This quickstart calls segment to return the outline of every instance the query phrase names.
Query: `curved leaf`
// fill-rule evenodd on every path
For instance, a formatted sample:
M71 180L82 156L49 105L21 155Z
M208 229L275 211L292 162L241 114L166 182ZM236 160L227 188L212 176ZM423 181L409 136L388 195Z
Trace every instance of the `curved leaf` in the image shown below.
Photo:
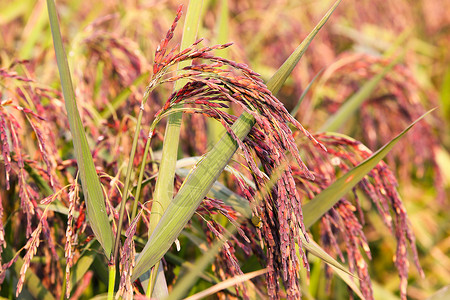
M291 110L290 114L294 117L297 113L299 109L302 102L303 102L304 98L308 92L312 85L316 80L322 73L324 69L321 69L314 77L302 93L294 108Z
M406 128L406 129L372 155L350 171L338 179L309 202L303 206L304 221L304 225L308 228L314 224L318 219L330 209L365 176L386 156L393 147L413 126L427 115L435 109L432 109L420 117Z
M373 92L379 83L395 65L404 57L400 56L393 61L380 72L367 82L354 94L347 100L345 102L336 113L329 118L325 124L321 127L319 131L337 131L341 126L361 105Z
M244 274L235 276L229 279L223 281L209 288L187 298L185 300L196 300L203 299L206 297L225 289L250 280L251 279L263 275L269 271L266 269L259 270Z
M102 189L95 168L81 119L79 114L75 97L69 68L60 32L55 4L53 0L47 0L47 4L56 57L60 76L62 89L65 101L66 109L69 121L70 129L73 139L74 148L84 195L87 207L87 213L90 225L96 237L102 246L107 257L109 258L112 250L113 236L106 211Z
M213 261L220 249L223 245L225 240L229 239L236 230L233 224L227 228L223 235L223 239L217 239L201 257L196 260L195 264L195 268L191 269L188 276L184 276L178 281L176 285L167 298L168 299L182 299L184 296L195 282L197 278L201 275L204 269Z
M303 236L301 236L302 242L302 246L308 250L311 254L317 257L329 265L333 270L355 293L357 295L362 299L365 299L360 290L357 283L355 283L354 278L358 278L349 271L336 260L332 257L313 240L310 238L308 243Z

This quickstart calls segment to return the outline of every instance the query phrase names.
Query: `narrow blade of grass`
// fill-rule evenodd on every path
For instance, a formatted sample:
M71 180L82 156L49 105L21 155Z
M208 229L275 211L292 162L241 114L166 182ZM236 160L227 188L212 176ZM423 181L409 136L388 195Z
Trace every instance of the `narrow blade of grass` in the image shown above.
M195 269L196 266L193 263L186 261L182 258L168 251L165 255L165 259L170 262L187 270ZM203 270L199 277L200 278L205 281L210 283L213 284L219 283L221 280L212 274ZM232 294L236 293L234 289L228 289L228 291Z
M124 88L111 102L104 110L99 113L100 117L103 119L107 119L123 104L124 104L132 92L131 86L137 86L141 84L148 78L149 74L150 73L146 72L138 76L129 87Z
M258 276L260 276L264 274L269 270L265 269L261 269L263 270L259 270L241 275L236 276L227 280L221 282L209 288L187 298L185 299L188 300L199 300L218 292L229 287L231 287L243 282L247 281Z
M364 300L366 299L363 295L359 287L359 284L355 282L353 278L345 272L344 272L340 269L332 265L329 266L333 269L333 270L347 285L360 299Z
M304 98L308 92L312 85L315 81L322 73L324 69L323 69L319 71L311 81L306 88L302 93L302 94L297 102L297 103L290 113L291 115L295 117L299 109L302 102L303 102Z
M310 33L295 50L277 71L266 85L273 94L277 94L277 93L301 58L316 35L325 24L339 4L342 0L337 0L333 5Z
M355 290L355 294L362 295L358 287L351 278L356 276L350 272L342 265L332 257L316 243L310 238L309 244L302 235L301 238L303 243L302 245L313 255L317 257L335 269L341 271L336 274L339 276L346 282L350 281L353 284L349 287ZM214 197L223 201L228 205L230 205L235 210L240 212L245 218L251 218L252 213L248 201L239 196L216 181L210 191L214 196ZM187 163L200 158L197 157L180 160L179 162ZM187 170L183 169L178 169L177 172L181 171L180 176L187 176ZM253 188L257 188L254 185ZM344 273L347 276L343 276Z
M411 124L402 132L367 159L337 180L303 207L304 221L306 228L310 227L343 197L347 193L365 176L385 157L394 146L413 126L427 115L435 109L432 109L423 115Z
M225 135L214 147L197 166L195 171L186 179L183 185L167 209L138 258L134 272L134 279L143 273L157 262L164 254L172 244L192 216L199 204L209 191L211 187L221 173L215 170L222 170L228 162L227 158L232 156L237 148L237 144L230 136ZM236 122L232 127L237 136L241 138L248 133L248 129L252 124L252 120L245 118L246 123L242 125ZM224 150L218 152L217 147Z
M198 165L196 168L186 180L176 196L170 204L149 239L145 247L137 259L133 277L133 281L156 263L160 259L173 243L186 224L192 216L200 203L223 170L237 149L237 143L230 135L225 134ZM268 88L275 94L279 91L284 82L300 59L306 50L313 38L323 26L341 1L339 0L332 7L308 36L267 83ZM255 122L252 116L247 113L243 113L233 125L232 128L239 140L245 138L251 129ZM165 190L166 196L170 190ZM161 164L161 172L164 167ZM175 169L176 159L173 168Z
M96 242L89 245L91 246L86 247L85 251L83 251L81 255L73 266L70 271L70 279L72 290L91 267L98 253L97 251L100 249L100 245Z
M450 68L448 68L444 76L443 76L441 88L440 93L440 99L441 99L440 103L442 107L444 118L450 119L450 72Z
M328 265L332 266L353 277L357 278L356 276L349 271L337 261L332 257L313 240L311 238L309 242L305 241L307 240L302 236L301 235L302 244L311 254L319 258L323 261L327 263Z
M235 193L224 185L217 181L216 180L210 190L210 195L216 199L222 200L226 205L232 206L234 210L238 212L243 216L247 218L251 218L252 213L247 200ZM188 176L189 171L185 169L179 169L176 171L179 176L186 177Z
M54 45L64 98L71 132L73 139L74 148L84 195L86 203L89 223L96 237L100 243L107 257L109 258L112 250L113 240L113 236L106 211L103 194L95 168L82 123L78 110L73 88L70 72L61 36L55 4L53 0L47 0L47 4Z
M311 238L308 243L302 235L301 237L302 241L302 245L313 255L317 257L329 265L333 269L337 276L339 276L355 293L357 295L362 299L364 298L357 283L353 280L358 278L349 271L342 265L336 260L332 257Z
M363 296L357 285L353 282L351 278L356 277L343 266L329 255L317 244L312 240L308 243L305 238L301 236L303 246L313 255L316 256L326 263L330 265L333 269L338 271L337 274L346 282L348 282L350 288L354 290L357 295ZM191 272L189 276L185 276L178 285L180 286L175 288L176 293L171 295L174 297L169 299L177 299L183 296L194 283L202 270L206 267L207 263L206 264L207 259L198 259L198 263L194 264L197 271ZM243 202L245 203L240 203L239 207L249 218L251 215L251 210L248 201ZM277 172L274 172L265 189L270 191L270 183L275 183L279 175ZM220 248L214 248L214 247L205 254L209 257L213 257L216 255ZM196 158L191 158L190 160L192 160ZM189 160L183 160L184 161L190 161ZM280 168L284 170L284 167ZM235 231L235 228L231 229Z
M216 256L223 244L222 240L217 239L210 247L207 252L203 253L203 254L194 264L195 266L188 275L184 276L179 280L167 299L165 300L182 299L195 282L197 278L201 275L203 271L213 260ZM225 240L231 237L237 229L232 225L227 228L224 234L223 239Z
M352 95L333 116L331 116L323 126L319 130L319 132L332 131L338 131L345 121L347 121L352 115L370 95L375 89L380 82L395 65L399 63L403 56L399 56L398 58L393 61L387 66L378 74L370 80L364 84L358 92Z

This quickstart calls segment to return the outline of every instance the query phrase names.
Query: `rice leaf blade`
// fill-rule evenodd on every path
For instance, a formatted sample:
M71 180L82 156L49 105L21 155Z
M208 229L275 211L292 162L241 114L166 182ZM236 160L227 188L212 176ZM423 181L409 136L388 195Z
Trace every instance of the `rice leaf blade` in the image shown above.
M103 194L94 164L77 106L67 59L62 41L58 20L55 4L53 0L47 0L47 4L54 45L61 82L70 128L72 134L75 154L80 174L80 177L87 208L87 213L91 227L96 237L100 243L108 259L111 253L113 242L113 236L106 211Z
M216 44L226 44L229 40L229 13L228 0L220 0L220 7L218 13L218 19L216 27L217 33ZM207 119L208 139L208 145L216 144L220 137L225 131L220 123L213 119ZM229 49L216 50L216 54L224 58L229 58Z
M339 4L340 4L341 0L337 0L333 5L315 27L289 57L277 71L268 82L267 85L268 89L274 94L277 94L288 77L303 55L306 51L309 45L320 30L323 27Z
M343 281L347 283L350 288L363 300L363 297L358 285L354 282L353 278L358 278L336 260L332 257L312 239L308 243L303 236L299 236L302 240L302 244L308 252L317 257L332 267L335 272ZM210 191L214 196L214 197L223 201L237 211L241 212L245 218L251 218L251 209L249 203L244 199L227 188L220 183L216 181ZM180 165L199 160L199 157L192 157L180 160L179 161ZM178 169L176 173L184 177L188 174L186 169ZM195 280L195 278L191 278L191 280Z
M177 194L166 210L160 221L153 232L146 245L137 259L133 277L135 279L158 261L170 247L192 216L199 204L209 191L211 187L221 173L216 170L223 170L228 162L227 158L232 156L237 148L237 143L230 136L225 135L214 147L197 166L195 170L185 181ZM248 133L248 129L252 123L252 119L244 118L245 124L236 122L232 127L233 130L240 139ZM217 148L223 150L218 152Z
M309 242L302 236L301 235L302 242L302 246L303 246L313 255L319 258L323 261L332 266L339 269L343 272L353 277L355 277L355 276L337 261L332 257L324 250L313 240L311 238Z
M204 254L194 262L195 268L190 269L189 276L184 276L179 280L174 288L167 298L167 300L182 299L189 290L196 280L202 273L205 268L213 261L223 244L223 240L216 240ZM232 225L234 227L228 227L224 235L224 239L228 239L237 229Z
M343 104L337 112L330 117L324 125L320 128L319 132L332 131L330 132L338 131L345 121L352 116L352 115L370 95L381 81L392 69L403 58L400 56L393 61L380 72L367 82L354 94Z
M300 106L309 90L318 77L321 75L324 69L323 69L319 71L311 81L302 93L300 97L295 106L290 113L294 117L297 113L300 107Z
M357 283L355 283L355 278L358 279L358 278L332 257L311 238L308 243L305 238L301 235L302 242L302 246L306 248L311 254L317 257L329 265L333 269L337 276L338 276L362 299L364 299L363 295L359 288Z
M95 242L87 246L79 258L76 262L72 267L70 271L70 283L72 288L76 286L78 283L89 270L94 262L97 255L97 251L100 250L100 245Z
M435 109L432 109L420 117L408 126L407 128L367 159L338 179L309 202L303 206L304 222L306 229L310 227L343 197L347 193L365 176L383 159L400 139L418 122Z
M246 218L251 218L252 213L249 205L247 200L234 192L218 181L215 181L212 186L209 193L216 199L222 200L225 204L231 206L236 211ZM184 178L188 176L188 170L184 169L177 169L176 173L180 176L184 177Z
M212 295L218 292L227 288L230 288L234 286L239 283L243 283L255 277L263 275L267 273L267 269L263 269L240 275L234 277L221 282L207 289L197 293L185 299L188 300L196 300L203 299L208 296Z

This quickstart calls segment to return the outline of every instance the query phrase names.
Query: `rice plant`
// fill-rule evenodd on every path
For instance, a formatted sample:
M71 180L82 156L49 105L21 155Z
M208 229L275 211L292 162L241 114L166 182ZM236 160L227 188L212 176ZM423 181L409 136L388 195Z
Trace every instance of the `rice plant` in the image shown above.
M50 299L58 298L195 299L211 296L218 298L271 299L345 299L354 295L362 299L377 299L382 292L396 299L418 298L436 291L417 288L417 278L427 278L430 268L419 261L425 251L423 233L419 229L417 250L414 224L407 216L408 199L400 197L404 188L431 177L438 204L446 206L446 152L432 126L444 123L435 112L428 114L425 106L437 103L432 93L428 103L420 102L423 88L410 71L405 54L395 46L376 49L385 54L384 58L358 54L323 56L331 64L317 75L317 43L330 36L328 24L348 3L337 1L326 9L304 4L307 13L320 9L321 18L303 38L275 34L286 21L296 26L300 20L279 7L264 14L273 30L261 29L253 37L246 50L251 62L242 54L242 44L227 42L228 26L244 39L248 32L248 12L263 14L264 4L227 1L214 2L193 0L186 6L170 4L131 4L105 7L105 13L93 13L85 23L77 19L73 24L84 24L68 43L69 34L58 18L64 10L93 8L49 1L36 4L29 22L45 37L41 41L24 31L21 54L10 50L16 38L14 29L3 37L6 47L1 51L0 84L0 172L0 280L2 297ZM217 38L200 38L215 8L220 16ZM395 281L380 288L380 276L395 269ZM7 6L12 16L25 12L25 2ZM311 69L306 72L297 65L305 55ZM5 33L17 20L5 18L3 22ZM336 26L333 32L349 35L350 29ZM282 46L294 43L297 48L287 54ZM232 27L231 17L241 21L243 26ZM142 26L137 26L132 17L141 16ZM48 10L49 22L40 21ZM433 249L442 255L446 250L442 247ZM410 261L416 266L411 276ZM273 64L269 69L261 66L269 62ZM288 102L292 92L297 99ZM184 20L184 30L177 28ZM408 290L408 280L415 286Z

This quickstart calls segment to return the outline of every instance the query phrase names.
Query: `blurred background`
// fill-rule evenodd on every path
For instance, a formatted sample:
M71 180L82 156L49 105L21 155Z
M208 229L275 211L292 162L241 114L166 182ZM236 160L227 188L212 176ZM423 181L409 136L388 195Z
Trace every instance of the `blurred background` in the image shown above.
M379 83L371 95L339 131L361 141L374 152L429 109L438 107L433 113L411 130L385 160L398 177L399 191L404 201L416 236L420 259L426 277L422 280L415 269L411 268L408 295L411 299L425 299L450 283L450 134L450 0L343 0L329 21L314 40L278 96L290 112L294 110L302 94L308 89L294 115L309 131L318 132L331 115L369 80L378 74L395 58L400 61ZM66 0L57 2L62 31L79 101L92 103L100 112L128 86L127 103L136 103L142 94L156 47L172 23L178 4L183 3L187 7L189 1L85 1ZM205 45L233 42L233 46L216 54L247 64L267 81L327 11L334 1L262 0L203 0L202 23L198 36L205 38ZM28 74L44 86L58 87L58 77L45 1L26 0L4 1L0 2L0 68L10 68L15 62L26 60ZM382 224L380 217L375 212L367 216L368 227L366 233L373 255L369 268L376 296L397 299L399 280L392 260L396 247L395 240ZM193 131L183 131L185 137L194 134L183 146L187 154L201 154L210 146L205 136L194 133L205 129L194 124ZM325 285L323 277L309 291L318 299L329 297L324 290ZM153 94L155 103L163 103L171 90L166 88ZM178 27L173 40L179 43L182 30ZM120 113L112 119L120 119Z

